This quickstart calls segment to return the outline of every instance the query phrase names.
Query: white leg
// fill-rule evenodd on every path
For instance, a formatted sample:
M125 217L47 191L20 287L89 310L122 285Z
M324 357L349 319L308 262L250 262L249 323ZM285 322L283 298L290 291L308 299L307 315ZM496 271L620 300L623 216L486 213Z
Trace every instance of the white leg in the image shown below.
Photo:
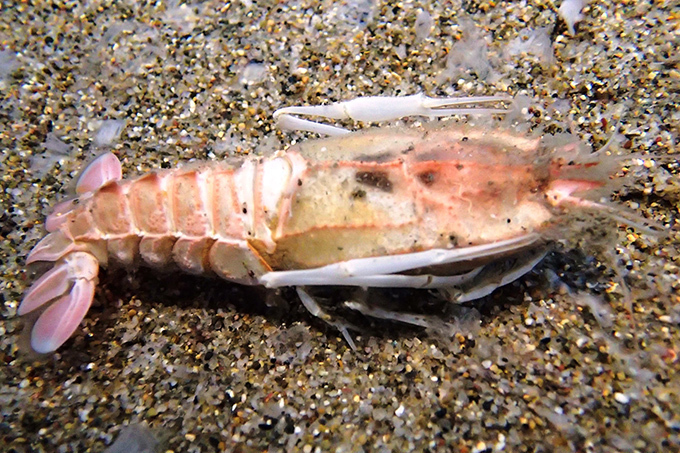
M438 276L426 274L413 276L413 275L394 274L340 277L336 277L331 284L326 276L317 277L310 275L302 275L296 276L296 285L315 286L324 286L328 285L337 286L350 286L380 288L414 288L418 289L437 288L443 288L461 285L470 281L484 268L478 267L466 273L450 276ZM284 286L293 286L291 285L281 285Z
M378 287L447 288L441 290L441 294L453 302L462 303L484 297L500 287L513 282L533 269L546 255L544 248L523 253L516 257L507 258L503 261L495 262L474 269L464 274L443 277L428 275L413 276L405 275L386 275L346 276L330 281L323 277L307 275L296 279L311 285L329 285ZM450 325L433 316L404 313L367 305L352 301L348 301L343 304L349 308L371 317L390 320L443 331L451 331ZM338 329L351 347L356 348L347 328L353 326L340 321L334 321L302 287L296 286L298 296L310 313ZM318 271L318 269L307 271L292 271L306 273ZM365 260L354 260L343 264ZM501 253L508 252L504 248ZM269 273L268 275L282 273ZM470 259L466 258L458 261Z
M477 108L473 106L512 100L508 96L494 96L450 98L432 98L419 94L408 96L365 97L343 102L318 106L296 106L283 108L275 111L273 116L281 129L292 130L303 130L326 135L340 135L348 133L346 129L299 118L296 115L317 116L328 119L350 119L355 121L372 122L389 121L410 116L421 116L433 118L457 115L506 113L506 109L492 108Z
M469 287L444 289L440 291L446 298L455 303L462 303L479 299L490 294L498 288L513 282L532 270L545 256L547 252L544 250L537 250L520 256L509 262L510 266L506 268L507 263L499 269L493 263L488 265L486 270L481 273L479 280Z
M300 131L306 131L323 135L332 136L339 136L351 133L352 132L344 128L333 126L299 118L286 113L282 113L277 116L277 113L287 109L280 109L275 112L275 118L277 121L277 125L281 130Z
M441 290L442 295L453 302L460 303L478 299L486 296L496 289L512 282L524 275L535 267L544 257L546 253L543 249L523 254L500 264L492 263L474 270L471 274L471 278L466 280L466 283L480 275L478 281L466 288L458 289ZM437 330L448 335L455 333L455 326L445 322L438 316L400 312L378 307L373 307L356 301L348 301L343 304L348 308L374 318L389 320Z
M451 249L437 249L407 254L356 259L307 270L277 271L266 273L259 279L259 283L270 288L286 286L315 285L333 285L393 287L441 287L456 284L455 279L462 276L445 277L390 275L402 272L433 266L491 257L519 250L538 243L540 239L540 235L532 233L512 239L476 246Z
M398 312L376 307L371 307L357 302L349 301L344 303L345 306L362 314L368 316L375 318L389 320L445 332L450 336L453 332L453 326L441 320L441 317L434 315L421 315L409 313Z
M350 325L339 321L334 321L330 315L324 311L321 307L303 288L298 286L296 289L298 295L303 304L312 315L319 318L340 331L352 350L356 350L355 344L348 331L347 327L354 328Z

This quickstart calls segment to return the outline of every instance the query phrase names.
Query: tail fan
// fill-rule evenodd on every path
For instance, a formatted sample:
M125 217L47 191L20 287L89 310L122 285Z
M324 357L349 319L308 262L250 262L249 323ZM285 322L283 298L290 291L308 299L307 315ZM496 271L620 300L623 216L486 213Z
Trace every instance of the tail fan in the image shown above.
M33 327L31 337L31 346L37 353L50 353L66 342L76 329L84 317L93 301L99 267L98 260L88 252L75 252L66 255L58 261L54 267L35 282L26 294L18 310L20 316L48 306L41 314Z

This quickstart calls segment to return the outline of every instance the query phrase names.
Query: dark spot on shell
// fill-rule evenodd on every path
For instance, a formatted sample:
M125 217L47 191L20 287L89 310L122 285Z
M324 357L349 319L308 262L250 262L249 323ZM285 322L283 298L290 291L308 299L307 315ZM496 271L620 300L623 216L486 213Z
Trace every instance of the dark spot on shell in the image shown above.
M302 186L302 180L300 179L298 179L297 184L298 186Z
M364 162L379 163L390 162L395 157L390 153L382 153L375 155L361 155L357 157L357 161Z
M378 171L373 172L357 172L355 176L355 180L360 183L369 186L376 188L385 192L392 192L392 184L386 172Z
M459 170L460 170L464 169L464 165L463 165L459 163L459 164L456 165L456 169Z
M356 189L351 193L351 197L354 199L360 199L365 197L366 196L366 192L364 190L360 189Z
M426 186L430 186L434 184L436 178L436 174L434 172L430 171L426 171L417 175L420 181Z
M464 137L460 140L464 142L468 141L468 137Z

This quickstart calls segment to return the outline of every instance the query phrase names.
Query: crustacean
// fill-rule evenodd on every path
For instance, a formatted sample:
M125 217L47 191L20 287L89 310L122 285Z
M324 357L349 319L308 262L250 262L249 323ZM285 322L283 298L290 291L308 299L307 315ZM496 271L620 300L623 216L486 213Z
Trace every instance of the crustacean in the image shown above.
M333 136L325 139L306 141L266 157L244 159L238 163L207 162L200 166L153 172L133 179L122 180L120 163L113 153L103 154L89 165L77 183L77 198L58 204L44 224L48 233L29 254L26 263L51 262L55 265L30 287L19 308L19 315L43 309L32 330L32 347L41 354L55 350L73 334L93 301L99 266L112 260L126 266L145 265L164 268L171 264L193 274L212 274L237 283L270 287L296 286L303 302L316 315L324 314L302 287L313 285L342 285L368 287L457 288L457 302L480 298L531 270L543 256L543 232L557 221L564 210L601 206L574 195L603 186L610 170L600 168L600 156L577 151L574 147L550 148L537 138L529 138L495 128L452 124L370 129L353 133L293 116L308 115L379 122L414 115L434 117L474 113L503 113L504 109L483 107L508 100L503 97L435 99L419 95L404 97L370 97L327 106L288 107L274 113L282 127L308 130ZM514 263L492 278L484 275L489 264L509 259Z

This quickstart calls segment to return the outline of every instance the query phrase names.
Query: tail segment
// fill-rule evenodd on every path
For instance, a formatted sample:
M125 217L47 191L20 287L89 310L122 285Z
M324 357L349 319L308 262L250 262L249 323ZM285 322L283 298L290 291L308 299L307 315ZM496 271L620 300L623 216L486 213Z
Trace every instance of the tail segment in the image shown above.
M18 314L23 315L38 310L43 310L33 327L31 337L31 346L37 353L49 353L61 346L75 331L87 312L93 301L99 267L99 261L89 246L77 242L66 225L79 204L77 199L60 203L46 221L46 228L49 234L38 243L27 258L27 264L40 261L56 263L53 268L32 284L19 307ZM109 183L121 179L121 165L116 156L109 152L95 159L83 172L76 186L76 192L83 197Z
M93 301L99 267L97 258L86 252L73 252L66 255L58 261L54 267L35 282L26 294L18 310L18 315L24 315L40 308L51 302L38 319L33 328L31 338L31 346L37 353L50 353L66 342L76 329L84 317Z

